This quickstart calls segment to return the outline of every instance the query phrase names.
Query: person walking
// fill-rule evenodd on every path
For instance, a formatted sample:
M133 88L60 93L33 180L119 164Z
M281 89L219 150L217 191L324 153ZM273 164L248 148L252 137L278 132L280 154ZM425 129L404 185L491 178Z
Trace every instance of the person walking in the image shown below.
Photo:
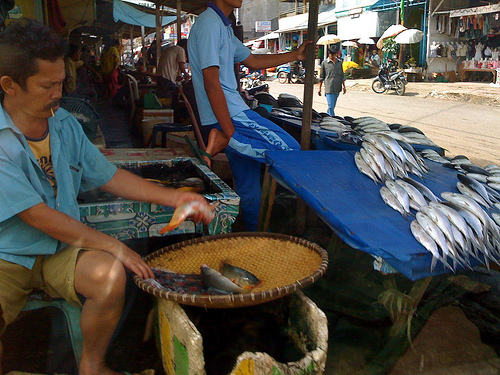
M328 58L323 61L321 65L321 72L318 93L320 97L322 94L322 89L323 81L325 84L325 94L328 105L327 113L331 116L335 116L335 108L337 100L341 91L345 94L346 92L345 79L342 67L342 63L340 59L338 59L338 50L331 46L328 50Z

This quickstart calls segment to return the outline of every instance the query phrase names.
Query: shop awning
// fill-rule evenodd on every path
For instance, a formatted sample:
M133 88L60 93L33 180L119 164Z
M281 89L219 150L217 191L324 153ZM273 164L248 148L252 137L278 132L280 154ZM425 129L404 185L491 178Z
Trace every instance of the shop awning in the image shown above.
M383 11L399 9L401 1L399 0L380 0L368 8L369 10L374 11ZM419 6L423 6L426 2L426 0L405 0L404 5L406 6L404 7Z
M307 29L308 17L308 13L303 13L305 14L301 14L293 16L281 18L278 21L279 27L276 31L277 33L296 31Z
M468 8L453 10L450 11L450 17L454 17L469 16L474 15L491 13L500 12L500 4L490 4L492 5L480 6L481 7Z
M256 39L257 41L273 39L278 39L280 35L278 32L272 32Z
M119 0L113 0L113 15L115 22L121 21L127 24L147 27L152 28L156 27L156 17L154 14L150 14L137 9L131 6L126 4ZM161 19L161 25L164 26L176 21L177 17L175 16L162 16Z
M308 13L287 17L279 19L279 29L274 32L278 33L295 31L306 30L308 27ZM337 19L335 15L335 8L330 10L318 13L318 27L323 27L337 22Z

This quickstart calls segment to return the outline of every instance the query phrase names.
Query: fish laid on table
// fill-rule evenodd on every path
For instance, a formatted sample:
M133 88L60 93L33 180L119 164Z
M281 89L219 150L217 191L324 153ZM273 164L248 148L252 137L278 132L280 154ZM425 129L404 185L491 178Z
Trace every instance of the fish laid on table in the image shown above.
M431 263L430 270L432 272L438 260L442 260L440 261L448 267L450 267L445 258L443 259L440 254L436 243L432 237L424 230L417 220L413 220L410 225L411 232L417 241L421 244L431 253L433 257Z
M360 152L358 152L360 151L356 152L354 158L356 167L357 167L359 171L367 176L371 179L376 183L380 182L379 181L378 178L375 173L364 160Z
M447 158L442 156L436 151L432 149L425 149L421 151L420 150L420 154L425 158L438 163L445 164L451 162Z
M398 201L397 197L385 186L382 186L380 190L380 194L385 204L397 211L406 218L410 211L406 211L402 204Z
M408 177L404 177L403 180L416 188L428 202L434 201L435 202L440 201L440 200L428 187L421 183L413 179Z
M419 176L430 171L420 157L409 143L403 140L397 140L385 133L374 133L363 136L363 141L359 152L365 162L377 177L378 181L384 182L388 179L394 180L398 177L407 177L409 172ZM360 167L357 162L358 169L362 172L366 174Z
M174 213L170 222L158 232L161 234L163 234L176 228L189 217L190 217L199 213L203 213L205 217L209 218L211 221L215 216L214 211L214 204L204 205L197 201L191 201L180 206L175 209Z
M404 189L408 195L410 199L410 207L415 210L419 211L421 207L422 207L428 204L424 197L417 188L410 184L400 179L398 179L394 181L401 186Z

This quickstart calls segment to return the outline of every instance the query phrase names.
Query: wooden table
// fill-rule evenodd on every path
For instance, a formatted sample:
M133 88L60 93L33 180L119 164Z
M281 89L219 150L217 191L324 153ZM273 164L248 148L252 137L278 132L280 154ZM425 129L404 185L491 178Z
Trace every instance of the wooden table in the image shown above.
M489 81L487 72L492 74L492 78L491 82L496 82L496 75L497 73L495 69L470 68L466 68L468 69L459 69L459 75L460 81L474 81L473 77L477 77L482 73L487 73L484 75L486 76L481 79L481 81Z

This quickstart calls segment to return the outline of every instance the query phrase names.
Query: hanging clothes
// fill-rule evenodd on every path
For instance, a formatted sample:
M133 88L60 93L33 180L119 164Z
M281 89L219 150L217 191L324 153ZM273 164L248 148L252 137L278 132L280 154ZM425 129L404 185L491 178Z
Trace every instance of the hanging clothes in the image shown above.
M66 25L66 21L64 20L60 6L58 0L47 0L48 22L50 27L57 33L62 34L63 30Z

